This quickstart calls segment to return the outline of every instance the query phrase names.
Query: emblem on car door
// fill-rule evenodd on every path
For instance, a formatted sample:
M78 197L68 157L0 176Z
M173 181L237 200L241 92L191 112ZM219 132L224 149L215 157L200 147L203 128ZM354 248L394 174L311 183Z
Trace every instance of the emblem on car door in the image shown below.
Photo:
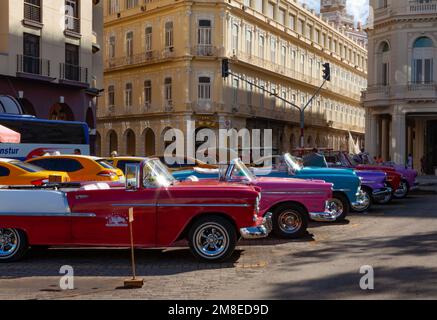
M106 227L128 227L128 222L127 217L124 216L120 214L114 213L112 213L112 214L106 217Z

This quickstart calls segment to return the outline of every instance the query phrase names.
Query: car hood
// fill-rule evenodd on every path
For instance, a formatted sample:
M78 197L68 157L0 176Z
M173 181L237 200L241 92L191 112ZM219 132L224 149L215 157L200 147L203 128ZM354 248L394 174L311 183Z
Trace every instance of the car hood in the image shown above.
M261 187L262 190L288 190L292 189L292 191L309 190L319 190L328 191L332 190L333 185L322 180L306 180L290 178L276 178L262 177L258 177L252 184L255 186Z

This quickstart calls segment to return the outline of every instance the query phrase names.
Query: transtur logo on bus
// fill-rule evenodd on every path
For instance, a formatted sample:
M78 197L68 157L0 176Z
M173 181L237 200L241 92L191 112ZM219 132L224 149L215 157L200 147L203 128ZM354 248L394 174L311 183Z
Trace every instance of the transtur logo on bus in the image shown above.
M0 149L0 155L17 155L19 151L19 149L15 149L10 147L8 148Z

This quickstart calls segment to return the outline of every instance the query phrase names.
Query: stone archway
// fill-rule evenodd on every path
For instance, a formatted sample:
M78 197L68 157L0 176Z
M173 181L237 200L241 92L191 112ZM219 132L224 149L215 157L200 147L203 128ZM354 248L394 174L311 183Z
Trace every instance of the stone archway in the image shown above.
M65 103L57 103L51 107L49 114L49 119L52 120L71 121L75 121L74 115L70 107Z
M111 153L115 151L118 152L118 137L117 133L113 130L111 130L110 132L109 130L107 137L108 137L109 147L109 155L111 155Z
M154 131L150 128L144 129L143 136L145 157L146 155L147 157L156 155L156 137Z
M126 155L131 156L135 156L136 154L136 136L133 130L132 129L128 129L125 133L124 136L126 151Z

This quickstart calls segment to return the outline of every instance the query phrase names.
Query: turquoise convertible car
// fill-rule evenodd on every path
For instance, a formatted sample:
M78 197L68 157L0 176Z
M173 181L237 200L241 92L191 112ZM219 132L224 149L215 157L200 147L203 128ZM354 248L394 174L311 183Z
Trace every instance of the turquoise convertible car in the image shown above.
M260 163L270 163L272 166L259 168L255 167L252 168L254 174L258 176L306 179L310 179L323 180L333 184L333 196L328 205L329 211L336 217L336 221L344 220L352 209L358 209L364 206L368 206L366 199L361 191L361 180L353 170L349 169L320 168L304 167L299 160L289 154L281 156L273 156L269 159L261 159ZM219 169L211 169L193 168L195 169L175 172L173 174L175 178L182 181L190 177L195 177L199 179L219 178Z

